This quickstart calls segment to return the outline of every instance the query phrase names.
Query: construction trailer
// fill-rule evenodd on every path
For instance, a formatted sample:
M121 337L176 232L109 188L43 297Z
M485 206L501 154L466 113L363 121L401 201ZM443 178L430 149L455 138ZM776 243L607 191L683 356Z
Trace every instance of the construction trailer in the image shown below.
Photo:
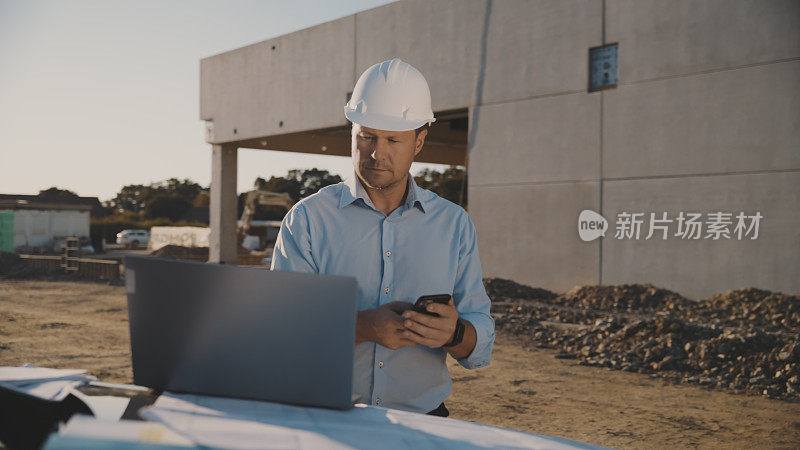
M200 60L200 118L205 121L212 159L210 260L229 263L236 259L236 189L237 149L242 148L350 156L350 132L342 109L359 75L371 65L397 56L418 68L428 78L436 120L418 161L467 166L469 213L475 223L484 273L558 291L584 284L652 283L694 297L749 286L800 294L800 150L800 3L795 0L733 1L584 0L540 1L442 0L403 0ZM583 210L595 211L609 221L605 235L586 242L579 237L578 218ZM701 213L705 227L699 237L678 233L680 214ZM733 236L737 214L761 218L757 235ZM708 217L731 221L728 236L708 234ZM632 217L645 222L637 234L618 228Z
M84 246L90 241L90 218L91 206L82 204L69 204L51 203L22 200L0 200L0 210L13 213L13 249L31 251L31 250L60 251L68 237L78 237Z

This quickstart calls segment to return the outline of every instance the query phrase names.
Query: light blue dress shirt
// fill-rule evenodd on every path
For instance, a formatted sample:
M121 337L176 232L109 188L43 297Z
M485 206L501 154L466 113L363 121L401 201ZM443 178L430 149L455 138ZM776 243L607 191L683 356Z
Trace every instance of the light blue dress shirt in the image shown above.
M370 309L394 301L414 302L424 294L451 294L461 318L472 323L477 333L476 346L468 357L457 360L464 368L473 369L489 365L495 337L493 320L490 314L490 300L484 288L474 224L464 209L430 191L418 187L409 173L407 201L387 216L375 207L353 171L348 180L327 187L297 203L284 217L274 249L271 270L278 270L351 276L358 280L358 310ZM392 350L373 342L365 342L355 346L353 392L361 402L384 407L419 412L428 412L438 407L451 393L451 381L446 364L446 350L419 345Z

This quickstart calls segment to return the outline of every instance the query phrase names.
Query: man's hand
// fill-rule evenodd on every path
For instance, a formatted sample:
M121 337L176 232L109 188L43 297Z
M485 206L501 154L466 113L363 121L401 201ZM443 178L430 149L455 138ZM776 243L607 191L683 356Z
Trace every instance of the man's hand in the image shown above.
M439 314L440 318L416 312L412 310L407 310L403 312L404 324L406 329L403 334L405 338L417 343L433 348L441 347L452 339L456 326L459 315L454 305L453 297L451 296L448 304L432 303L427 306L427 311Z
M416 342L404 336L406 329L403 324L403 320L400 314L414 306L408 302L396 301L375 308L358 312L355 344L357 345L363 342L371 341L393 350L408 346L415 346Z

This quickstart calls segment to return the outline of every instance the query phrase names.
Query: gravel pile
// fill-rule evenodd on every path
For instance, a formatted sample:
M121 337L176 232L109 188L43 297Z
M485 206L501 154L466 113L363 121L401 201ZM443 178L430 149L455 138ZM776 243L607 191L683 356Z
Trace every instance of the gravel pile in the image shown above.
M492 311L497 329L532 339L538 346L560 350L556 357L577 359L583 364L658 375L675 382L682 382L749 392L776 398L800 400L800 341L798 337L797 314L800 298L756 289L743 289L720 294L695 302L670 291L649 285L583 286L561 295L543 298L539 290L504 280L486 279L487 291L493 300Z
M800 296L786 295L753 288L747 288L714 295L700 302L691 312L692 318L704 322L723 326L744 328L756 326L767 331L779 332L784 331L796 333L800 332Z

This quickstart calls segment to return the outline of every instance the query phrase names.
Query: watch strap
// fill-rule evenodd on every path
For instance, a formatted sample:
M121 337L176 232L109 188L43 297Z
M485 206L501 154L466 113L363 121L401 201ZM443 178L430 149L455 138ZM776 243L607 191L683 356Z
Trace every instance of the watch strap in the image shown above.
M450 347L455 346L461 343L463 339L464 333L466 328L462 320L459 318L457 321L453 336L450 341L442 347Z

